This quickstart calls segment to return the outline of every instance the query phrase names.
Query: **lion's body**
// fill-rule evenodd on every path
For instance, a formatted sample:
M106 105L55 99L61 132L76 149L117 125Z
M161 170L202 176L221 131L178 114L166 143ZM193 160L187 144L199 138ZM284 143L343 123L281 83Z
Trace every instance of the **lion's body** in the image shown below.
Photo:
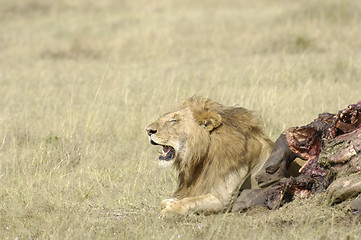
M227 107L206 98L196 97L187 100L175 111L167 114L148 126L147 130L152 143L165 146L168 152L164 154L166 161L172 161L179 174L179 184L173 198L162 201L163 214L175 213L184 214L190 212L220 212L225 210L231 202L232 197L240 187L247 188L246 179L250 176L252 188L257 187L256 182L253 178L254 173L259 169L267 159L273 147L272 141L264 134L260 125L252 113L244 108L236 107ZM169 154L172 158L168 159Z

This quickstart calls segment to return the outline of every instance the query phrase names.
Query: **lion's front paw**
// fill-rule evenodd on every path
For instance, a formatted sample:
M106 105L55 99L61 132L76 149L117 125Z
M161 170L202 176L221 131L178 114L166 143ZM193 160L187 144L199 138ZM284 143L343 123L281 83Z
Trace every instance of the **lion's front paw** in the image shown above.
M177 201L177 199L173 198L169 198L171 199L163 199L165 200L161 201L160 206L161 210L165 208L169 205Z
M164 207L161 211L161 215L163 216L180 215L185 215L188 211L187 207L179 201L174 201L176 202L170 203Z

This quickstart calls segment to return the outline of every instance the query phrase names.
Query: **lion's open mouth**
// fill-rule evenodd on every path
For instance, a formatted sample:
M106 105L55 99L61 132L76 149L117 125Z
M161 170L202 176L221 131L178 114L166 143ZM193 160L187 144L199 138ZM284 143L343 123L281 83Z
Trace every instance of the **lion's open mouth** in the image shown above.
M162 151L161 151L159 156L159 160L162 160L169 161L173 159L175 155L175 149L173 147L164 145Z
M158 144L158 143L154 141L150 138L150 143L153 145L159 145L163 146L163 148L159 154L159 160L168 161L172 160L175 156L175 149L172 147L171 146Z

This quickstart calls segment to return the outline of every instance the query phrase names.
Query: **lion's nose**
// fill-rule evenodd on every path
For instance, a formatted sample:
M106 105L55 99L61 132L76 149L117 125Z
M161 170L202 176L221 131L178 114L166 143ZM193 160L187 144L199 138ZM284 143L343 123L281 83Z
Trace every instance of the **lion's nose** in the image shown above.
M150 137L151 135L156 133L158 131L154 129L146 129L147 132Z

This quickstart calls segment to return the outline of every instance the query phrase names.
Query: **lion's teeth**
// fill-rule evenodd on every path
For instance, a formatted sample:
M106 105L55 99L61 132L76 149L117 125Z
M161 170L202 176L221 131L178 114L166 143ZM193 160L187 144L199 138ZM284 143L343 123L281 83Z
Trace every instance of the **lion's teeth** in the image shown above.
M166 151L165 153L163 149L162 148L161 154L162 156L166 156L167 155Z

